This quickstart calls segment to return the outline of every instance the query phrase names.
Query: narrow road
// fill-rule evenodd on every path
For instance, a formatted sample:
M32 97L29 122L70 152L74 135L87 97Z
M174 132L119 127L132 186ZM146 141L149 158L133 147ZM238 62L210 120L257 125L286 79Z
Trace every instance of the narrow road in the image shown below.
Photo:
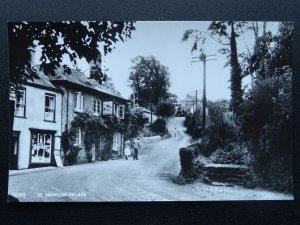
M60 168L47 171L42 171L20 175L10 176L9 183L9 194L19 197L20 201L118 201L191 201L214 200L240 200L293 199L293 196L260 190L252 190L239 187L210 186L199 182L186 185L178 185L171 182L172 177L177 176L180 171L179 148L189 145L190 137L185 134L183 124L184 118L172 118L168 124L168 129L172 132L176 133L176 136L151 144L144 145L139 154L139 160L134 161L131 157L129 160L119 160L103 161L91 164Z

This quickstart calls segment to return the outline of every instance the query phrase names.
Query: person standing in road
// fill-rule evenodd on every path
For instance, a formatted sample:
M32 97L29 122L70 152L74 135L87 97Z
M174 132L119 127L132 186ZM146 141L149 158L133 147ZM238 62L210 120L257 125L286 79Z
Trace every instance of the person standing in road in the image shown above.
M128 160L129 155L131 155L131 144L130 140L126 140L124 144L125 145L124 148L124 155L126 160Z
M140 137L136 137L138 138L134 139L133 144L134 154L133 158L134 160L138 160L138 153L140 149L141 151Z

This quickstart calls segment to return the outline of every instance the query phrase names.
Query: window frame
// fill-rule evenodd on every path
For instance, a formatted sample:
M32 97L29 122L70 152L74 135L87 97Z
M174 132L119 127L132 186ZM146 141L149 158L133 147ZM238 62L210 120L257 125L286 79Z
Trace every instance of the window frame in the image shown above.
M101 111L102 113L102 103L101 99L94 97L93 100L93 114L98 116L102 114Z
M17 115L17 108L18 100L17 102L18 97L16 93L14 93L15 95L15 103L14 116L17 117L22 118L26 118L26 102L27 98L26 93L26 89L24 88L25 89L21 89L17 91L22 92L22 96L24 100L23 101L23 115Z
M74 141L74 145L76 146L80 146L82 143L81 139L82 139L81 129L80 128L76 129L76 131ZM77 135L78 133L78 137Z
M45 93L45 97L44 110L44 121L51 122L55 122L56 116L56 95L54 94L49 93ZM53 104L53 118L52 120L46 119L46 98L48 97L52 98L54 99ZM49 104L50 106L50 102L49 100Z
M120 119L124 119L125 115L125 105L117 105L117 109L116 116ZM120 112L122 112L121 116L120 117Z
M77 112L83 112L83 96L82 92L75 92L75 103L74 110ZM80 106L80 107L79 109L77 103L79 102ZM80 98L80 99L78 102L78 98Z

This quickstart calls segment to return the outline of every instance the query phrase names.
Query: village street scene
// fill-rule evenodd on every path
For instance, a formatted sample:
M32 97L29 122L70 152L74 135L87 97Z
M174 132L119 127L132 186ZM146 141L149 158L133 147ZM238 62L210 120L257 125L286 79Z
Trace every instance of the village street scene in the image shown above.
M178 201L271 200L293 200L292 129L292 73L291 69L292 53L293 23L285 22L228 21L186 22L141 22L137 21L117 22L64 21L60 22L23 22L9 23L10 83L10 133L8 202L67 202Z

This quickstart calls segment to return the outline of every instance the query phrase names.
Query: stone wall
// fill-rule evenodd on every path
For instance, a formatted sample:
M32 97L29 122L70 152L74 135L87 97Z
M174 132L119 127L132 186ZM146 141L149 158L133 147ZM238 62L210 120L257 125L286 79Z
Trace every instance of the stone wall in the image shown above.
M148 144L157 142L162 140L161 136L159 135L155 136L147 137L143 137L143 138L141 142L143 144Z

